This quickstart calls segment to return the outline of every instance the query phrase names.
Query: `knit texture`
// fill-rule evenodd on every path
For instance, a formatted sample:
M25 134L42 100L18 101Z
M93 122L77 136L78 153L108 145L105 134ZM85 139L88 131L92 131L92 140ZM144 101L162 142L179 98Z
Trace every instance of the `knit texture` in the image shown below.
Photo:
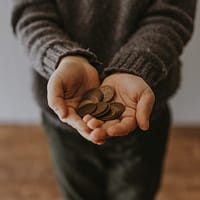
M168 0L111 0L107 1L95 0L75 0L71 1L63 0L13 0L12 24L13 30L17 37L21 42L30 58L33 68L37 73L37 81L43 79L48 80L57 67L61 58L68 55L80 55L87 58L90 63L97 69L101 77L105 77L113 73L120 72L132 73L141 77L147 82L154 91L158 101L163 102L167 100L176 90L180 81L180 63L179 59L184 47L192 36L193 29L196 0L178 0L174 1ZM38 88L35 92L39 103L43 105L42 110L47 105L45 93L41 96L37 95L42 92Z

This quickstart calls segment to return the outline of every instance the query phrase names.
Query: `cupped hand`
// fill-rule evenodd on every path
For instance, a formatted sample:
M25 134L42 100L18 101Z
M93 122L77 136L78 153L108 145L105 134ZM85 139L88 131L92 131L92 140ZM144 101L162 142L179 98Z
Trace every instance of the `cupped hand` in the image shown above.
M65 56L60 62L57 68L50 78L48 82L47 89L47 98L49 107L57 114L59 118L62 122L66 123L74 128L85 138L89 140L89 134L91 130L82 119L76 112L77 106L84 93L88 90L99 86L99 78L98 74L96 70L86 59L82 57L72 56Z
M98 144L102 144L107 137L119 136L123 136L128 134L132 131L138 126L143 130L147 130L149 127L149 120L152 109L154 104L155 98L154 93L145 81L141 78L137 76L131 74L123 73L118 73L109 76L103 81L102 85L107 85L112 87L116 92L116 96L114 100L121 103L125 105L125 110L120 119L112 120L104 122L99 128L99 120L95 119L94 117L88 116L85 117L84 120L87 124L89 128L93 130L90 136L93 141Z

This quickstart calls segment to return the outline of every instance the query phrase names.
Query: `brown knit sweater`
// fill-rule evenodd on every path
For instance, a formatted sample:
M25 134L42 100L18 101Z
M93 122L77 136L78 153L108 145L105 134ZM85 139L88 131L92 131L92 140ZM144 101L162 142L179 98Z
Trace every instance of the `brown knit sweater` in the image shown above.
M180 81L180 64L179 59L184 47L191 37L193 30L193 22L196 4L196 0L94 0L13 0L12 26L15 33L25 48L30 58L33 68L34 79L33 80L34 91L37 101L41 107L42 111L52 116L54 122L60 125L56 116L48 107L47 103L46 90L47 81L56 68L61 58L67 55L80 55L86 57L89 61L98 71L101 78L116 72L128 72L140 76L149 84L156 94L156 105L162 105L176 90Z

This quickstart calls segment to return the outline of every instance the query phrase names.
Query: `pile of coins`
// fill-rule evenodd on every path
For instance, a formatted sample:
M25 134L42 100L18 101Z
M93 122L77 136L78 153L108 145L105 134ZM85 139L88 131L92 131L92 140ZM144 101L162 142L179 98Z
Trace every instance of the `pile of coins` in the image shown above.
M109 86L103 86L99 88L95 88L90 90L85 93L78 107L77 112L81 117L83 117L88 114L92 115L94 117L103 121L105 121L117 119L121 116L125 109L125 107L122 103L116 102L113 101L113 100L115 96L115 92L113 88Z

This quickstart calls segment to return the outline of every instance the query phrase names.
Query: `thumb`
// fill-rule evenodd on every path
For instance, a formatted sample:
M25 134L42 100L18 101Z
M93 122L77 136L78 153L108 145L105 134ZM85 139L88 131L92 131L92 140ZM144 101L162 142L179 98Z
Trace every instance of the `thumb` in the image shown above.
M57 76L53 74L49 80L47 86L47 99L49 107L57 114L60 119L61 120L66 117L68 113L66 104L65 103L64 96L64 92L62 84L62 80Z
M150 89L146 89L143 93L139 100L137 104L136 111L136 117L137 123L142 130L148 130L149 128L149 120L152 109L155 101L155 97L153 93Z

